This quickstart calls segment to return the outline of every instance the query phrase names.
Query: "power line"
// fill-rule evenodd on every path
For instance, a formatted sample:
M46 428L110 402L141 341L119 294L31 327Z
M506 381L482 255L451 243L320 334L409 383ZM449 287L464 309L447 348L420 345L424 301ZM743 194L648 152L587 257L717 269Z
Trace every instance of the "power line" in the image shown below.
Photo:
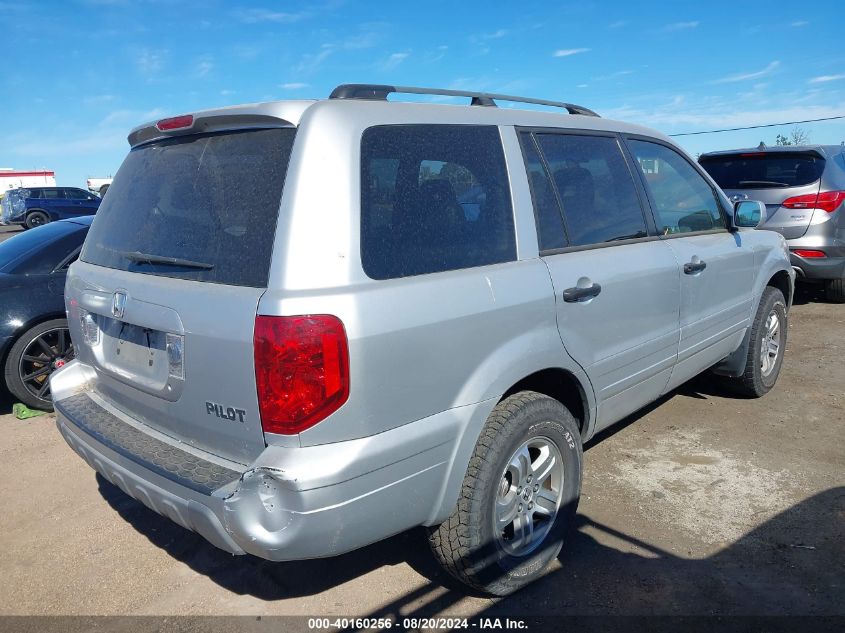
M732 131L737 131L791 125L841 119L845 119L845 115L839 115L830 117L778 123L740 127L703 131L699 131L682 133L670 134L671 137L708 134Z

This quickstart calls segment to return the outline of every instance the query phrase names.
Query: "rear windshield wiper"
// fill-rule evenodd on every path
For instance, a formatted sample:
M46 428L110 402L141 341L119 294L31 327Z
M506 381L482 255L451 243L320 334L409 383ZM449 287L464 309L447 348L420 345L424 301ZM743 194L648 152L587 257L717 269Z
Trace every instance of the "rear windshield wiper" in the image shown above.
M757 180L746 180L742 181L738 181L740 186L767 186L786 187L790 187L789 183L779 182L780 181Z
M120 255L136 263L144 263L153 265L157 264L206 270L210 270L214 268L213 264L184 259L137 252L120 251Z

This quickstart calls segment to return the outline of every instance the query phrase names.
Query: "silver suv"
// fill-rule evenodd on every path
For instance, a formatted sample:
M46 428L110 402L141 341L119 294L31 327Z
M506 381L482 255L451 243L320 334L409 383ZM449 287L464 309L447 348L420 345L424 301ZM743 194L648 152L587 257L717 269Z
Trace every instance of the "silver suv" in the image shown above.
M780 232L788 241L792 261L800 280L824 284L828 301L845 304L845 145L812 145L749 149L714 152L701 155L698 160L732 200L753 198L766 203L767 216L762 228Z
M734 208L711 179L668 138L647 128L602 119L586 108L550 101L568 114L493 107L496 100L538 102L520 97L384 86L350 85L338 87L328 100L267 103L199 112L140 126L129 134L130 150L67 277L66 300L77 357L50 381L60 430L69 445L98 472L128 494L227 551L278 561L338 555L416 526L429 526L434 554L451 574L475 589L502 596L538 577L559 551L580 497L583 441L708 368L732 378L738 389L758 397L774 386L784 355L794 278L783 236L753 229L763 216L760 202L743 201ZM388 102L394 92L468 96L471 105Z

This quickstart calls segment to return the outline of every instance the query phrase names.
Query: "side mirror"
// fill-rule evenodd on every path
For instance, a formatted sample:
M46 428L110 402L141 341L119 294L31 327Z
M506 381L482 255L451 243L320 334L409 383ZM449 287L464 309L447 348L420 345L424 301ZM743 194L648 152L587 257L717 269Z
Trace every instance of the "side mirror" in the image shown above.
M762 202L751 200L739 200L734 205L734 226L738 228L757 228L766 220L766 207Z

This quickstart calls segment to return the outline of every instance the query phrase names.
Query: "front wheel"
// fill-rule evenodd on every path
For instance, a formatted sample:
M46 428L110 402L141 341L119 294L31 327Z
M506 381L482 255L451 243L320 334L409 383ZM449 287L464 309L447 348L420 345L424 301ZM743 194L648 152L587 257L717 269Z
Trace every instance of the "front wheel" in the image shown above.
M507 595L540 577L546 567L559 553L567 530L573 521L580 496L583 454L580 433L575 419L559 401L535 392L524 391L505 398L492 411L482 431L469 464L458 502L449 519L432 531L430 540L435 556L447 572L466 585L491 595Z
M782 293L779 289L770 286L765 288L752 326L744 373L733 381L735 386L743 395L755 398L763 396L775 385L782 365L787 342L788 324L788 316L786 310L786 302Z

